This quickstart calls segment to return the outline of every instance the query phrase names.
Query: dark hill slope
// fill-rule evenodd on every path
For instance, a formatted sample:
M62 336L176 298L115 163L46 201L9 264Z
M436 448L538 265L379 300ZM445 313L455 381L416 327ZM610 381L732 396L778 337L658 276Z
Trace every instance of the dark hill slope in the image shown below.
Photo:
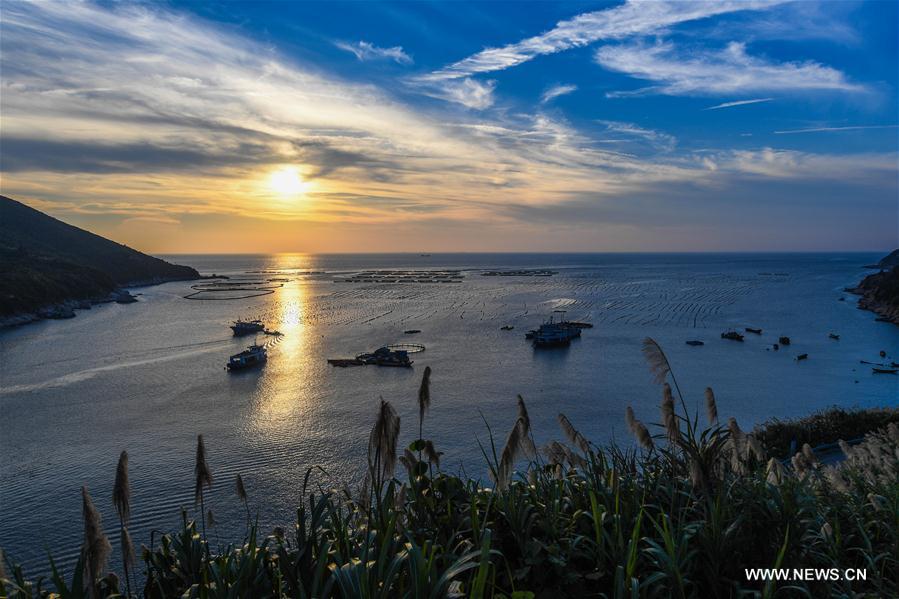
M105 296L120 286L199 278L199 274L192 268L169 263L58 220L7 197L0 195L0 316L31 312L45 306L71 300L95 299Z

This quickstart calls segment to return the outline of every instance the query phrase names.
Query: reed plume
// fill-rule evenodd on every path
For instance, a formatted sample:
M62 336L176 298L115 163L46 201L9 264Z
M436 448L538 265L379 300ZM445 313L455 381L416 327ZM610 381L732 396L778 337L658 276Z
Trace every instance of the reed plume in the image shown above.
M134 549L126 526L130 516L130 503L131 493L128 472L128 453L123 450L120 455L117 466L112 499L119 518L120 528L120 541L123 557L124 574L127 594L131 594L129 567L134 561Z
M679 428L677 418L675 412L674 401L670 385L667 382L663 384L663 399L661 405L662 424L664 424L668 438L670 443L675 443L679 437Z
M523 421L525 427L528 432L526 439L524 441L525 444L524 451L528 458L533 459L537 457L537 451L531 431L531 425L529 415L523 397L519 394L517 398L518 414L518 418Z
M718 413L715 395L711 387L707 387L705 390L705 398L706 402L707 418L710 425L714 425L718 424Z
M377 416L369 438L368 455L369 466L375 476L376 487L379 492L382 481L392 476L394 471L397 458L396 451L398 437L400 429L400 419L390 403L381 398Z
M424 448L424 454L430 465L432 462L439 470L440 464L440 456L443 455L443 452L438 452L435 448L432 441L428 440L429 441L425 441Z
M103 531L101 518L93 503L86 486L82 486L82 507L84 530L83 554L84 558L84 574L87 579L91 597L99 597L99 590L96 582L102 575L112 548L110 543Z
M521 455L526 450L528 441L529 431L528 423L519 416L515 422L508 436L500 458L496 475L496 483L498 488L502 490L507 489L510 483L514 465Z
M671 372L670 364L664 352L658 343L650 337L646 337L643 342L642 348L642 352L656 383L659 384L664 383Z
M431 369L429 365L424 371L418 394L419 412L420 421L419 424L419 439L423 439L423 420L425 415L429 408L431 400L430 389L430 383Z
M236 492L239 498L243 502L247 502L247 494L243 480L241 474L237 474L235 484Z
M212 482L212 475L206 459L206 453L203 435L198 435L195 466L195 501L202 501L203 497L203 487L211 488Z
M201 510L200 514L203 531L203 537L206 538L205 509L203 487L211 488L212 482L212 475L206 459L206 452L202 434L198 436L195 465L195 503L199 501Z
M639 420L635 416L633 410L630 406L627 406L626 411L626 423L629 429L642 447L648 451L654 449L654 444L651 436L646 426Z
M122 450L117 466L113 492L113 503L119 517L123 524L129 520L130 516L130 502L131 494L128 473L128 453Z
M121 537L123 560L123 562L126 566L125 577L126 575L126 584L131 584L127 579L128 575L127 570L127 566L135 564L135 552L133 543L127 528L123 528Z
M633 410L631 406L627 406L626 411L626 424L630 432L635 433L636 429L637 421Z
M775 458L772 458L768 461L766 471L767 471L767 475L766 479L768 483L775 486L779 486L782 482L786 475L786 472L783 466L779 460Z
M558 421L563 432L568 440L575 445L586 455L590 453L590 446L588 441L580 432L575 429L568 418L564 414L560 413L558 416Z

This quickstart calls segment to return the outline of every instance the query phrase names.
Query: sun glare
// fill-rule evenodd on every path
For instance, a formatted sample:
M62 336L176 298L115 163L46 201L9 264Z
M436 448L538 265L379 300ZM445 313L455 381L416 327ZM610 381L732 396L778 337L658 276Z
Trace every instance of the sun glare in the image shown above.
M284 167L272 173L269 180L269 184L272 190L283 196L288 197L297 196L301 194L305 191L306 185L299 171L294 167Z

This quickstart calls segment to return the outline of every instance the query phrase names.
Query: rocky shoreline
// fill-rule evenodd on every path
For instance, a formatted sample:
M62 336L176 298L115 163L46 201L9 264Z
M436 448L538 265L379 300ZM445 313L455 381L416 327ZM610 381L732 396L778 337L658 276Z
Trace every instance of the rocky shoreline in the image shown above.
M77 315L76 311L92 309L94 306L111 303L127 304L139 302L136 295L131 293L130 289L151 286L171 282L185 280L195 280L205 278L201 276L194 278L160 278L143 281L138 281L115 289L105 296L86 298L75 298L42 306L36 310L17 313L0 317L0 329L20 326L45 320L61 320L73 318Z
M859 296L858 308L873 312L878 315L879 319L899 325L899 266L889 266L880 272L866 275L856 287L846 290ZM898 252L894 251L888 258L896 256ZM884 265L884 260L878 266Z

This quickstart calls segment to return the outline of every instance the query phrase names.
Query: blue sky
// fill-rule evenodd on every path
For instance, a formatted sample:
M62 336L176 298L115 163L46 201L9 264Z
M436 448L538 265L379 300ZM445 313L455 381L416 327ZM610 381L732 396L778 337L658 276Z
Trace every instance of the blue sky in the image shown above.
M76 223L150 251L479 251L483 250L612 251L887 249L899 245L897 194L897 2L489 2L335 2L5 3L0 19L2 62L0 109L2 192Z

